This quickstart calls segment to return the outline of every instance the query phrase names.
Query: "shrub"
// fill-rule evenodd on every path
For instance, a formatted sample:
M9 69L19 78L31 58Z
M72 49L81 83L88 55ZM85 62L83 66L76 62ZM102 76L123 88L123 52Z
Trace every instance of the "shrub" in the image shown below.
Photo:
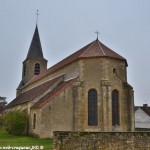
M16 111L12 111L14 112L11 112L5 115L4 120L4 126L7 131L11 134L19 135L23 134L24 131L27 126L27 122L28 118L26 113L24 112Z
M3 127L4 121L4 117L2 116L0 116L0 129L4 128Z

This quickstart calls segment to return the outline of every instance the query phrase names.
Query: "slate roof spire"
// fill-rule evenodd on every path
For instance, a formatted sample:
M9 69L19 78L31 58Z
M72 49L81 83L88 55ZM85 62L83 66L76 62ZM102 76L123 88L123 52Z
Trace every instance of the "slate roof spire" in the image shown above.
M39 35L37 23L36 26L35 30L30 46L27 56L26 60L27 59L29 58L44 59L43 55L42 48Z

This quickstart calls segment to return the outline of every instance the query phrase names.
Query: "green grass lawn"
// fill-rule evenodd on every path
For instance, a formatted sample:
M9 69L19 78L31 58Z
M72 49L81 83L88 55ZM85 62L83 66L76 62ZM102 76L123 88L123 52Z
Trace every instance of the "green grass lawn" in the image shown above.
M1 150L2 147L10 146L13 147L32 147L33 145L33 150L37 150L38 148L41 149L43 148L43 150L48 150L52 149L52 145L53 143L52 139L40 139L27 136L19 136L11 135L9 134L5 131L0 130L0 150ZM35 146L37 147L34 147Z

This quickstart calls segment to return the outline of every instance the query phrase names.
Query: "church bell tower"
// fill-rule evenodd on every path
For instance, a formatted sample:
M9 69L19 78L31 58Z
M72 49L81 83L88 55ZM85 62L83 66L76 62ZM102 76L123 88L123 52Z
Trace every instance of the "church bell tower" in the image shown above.
M43 70L47 69L47 61L44 57L43 55L42 48L41 44L38 30L38 26L36 24L36 27L34 33L29 49L26 59L23 62L22 76L22 80L17 89L17 94L18 96L21 91L21 88L25 85L36 75L40 74Z

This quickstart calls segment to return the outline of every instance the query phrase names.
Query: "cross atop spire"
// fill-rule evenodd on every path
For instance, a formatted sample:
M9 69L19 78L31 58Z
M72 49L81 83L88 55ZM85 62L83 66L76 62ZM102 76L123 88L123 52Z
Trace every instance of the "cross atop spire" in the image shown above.
M39 10L37 8L36 17L37 15L36 22L37 24L38 22Z
M97 41L98 39L98 35L100 34L98 30L95 32L97 35Z

